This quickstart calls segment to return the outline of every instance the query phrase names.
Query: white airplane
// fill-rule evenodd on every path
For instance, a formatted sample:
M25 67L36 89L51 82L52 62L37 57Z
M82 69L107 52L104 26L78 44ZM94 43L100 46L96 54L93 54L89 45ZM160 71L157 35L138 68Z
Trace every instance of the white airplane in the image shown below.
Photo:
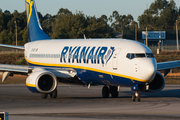
M41 93L41 98L47 98L48 93L52 99L57 97L57 86L58 82L73 84L81 84L90 87L90 85L105 85L102 89L102 97L107 98L110 93L113 98L117 98L119 93L119 86L131 87L131 90L135 92L132 96L132 100L135 101L135 100L140 101L140 96L139 92L155 92L159 91L163 89L165 85L165 81L164 77L167 75L171 68L180 67L180 61L175 61L159 63L156 63L156 59L155 59L151 50L145 45L135 41L122 39L64 39L54 40L49 37L42 29L39 20L34 0L26 0L27 19L28 29L28 34L29 42L23 46L19 46L7 45L0 44L1 47L8 47L18 49L23 49L25 58L29 65L30 66L10 65L0 64L0 72L3 74L2 81L4 81L10 76L17 74L28 75L26 80L26 84L30 91L37 93ZM159 70L164 70L164 76L158 71Z

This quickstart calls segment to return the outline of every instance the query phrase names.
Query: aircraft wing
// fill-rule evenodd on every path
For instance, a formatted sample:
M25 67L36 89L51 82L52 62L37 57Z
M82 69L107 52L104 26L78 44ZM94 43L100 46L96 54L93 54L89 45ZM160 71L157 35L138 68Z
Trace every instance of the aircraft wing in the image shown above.
M24 50L24 46L20 46L10 45L0 44L0 47L2 47L14 49L19 49Z
M0 64L0 75L2 75L2 82L3 82L9 77L7 76L12 76L14 74L22 74L26 75L33 69L28 66L16 65L14 65Z
M176 61L165 62L157 63L157 70L167 70L168 69L180 67L180 60Z
M70 68L61 68L41 67L30 66L16 65L0 64L0 75L2 75L2 82L3 82L9 77L7 76L12 76L14 74L18 74L27 75L36 71L40 70L44 70L49 71L55 75L56 77L65 78L73 78L76 74L77 76L77 72L74 69Z
M17 73L15 72L19 73L23 73L28 74L30 70L34 69L28 66L18 65L12 65L4 64L0 64L0 72L4 72L9 71L7 72L12 72Z

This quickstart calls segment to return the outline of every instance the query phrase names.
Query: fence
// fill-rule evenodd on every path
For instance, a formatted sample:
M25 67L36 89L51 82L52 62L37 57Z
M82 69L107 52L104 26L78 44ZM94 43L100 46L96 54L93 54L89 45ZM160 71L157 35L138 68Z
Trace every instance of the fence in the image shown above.
M177 48L177 46L175 45L166 45L161 47L160 47L160 51L178 51ZM157 46L148 46L153 52L157 51L158 48L159 50L159 47ZM180 50L179 51L180 53Z
M0 54L5 54L16 53L23 54L24 52L24 50L19 50L8 48L1 48L0 46Z

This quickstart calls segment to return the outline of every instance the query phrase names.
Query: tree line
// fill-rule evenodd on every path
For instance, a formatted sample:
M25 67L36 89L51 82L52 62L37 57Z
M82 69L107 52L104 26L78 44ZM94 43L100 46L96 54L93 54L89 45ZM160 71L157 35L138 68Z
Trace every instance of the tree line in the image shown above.
M139 30L145 30L147 26L148 30L175 30L176 19L178 24L178 29L180 29L180 7L179 10L173 0L168 1L166 0L155 0L138 18L136 22L131 14L126 15L122 15L117 11L112 11L112 15L108 16L104 15L98 18L94 16L87 16L83 14L85 13L79 12L73 13L67 9L63 8L60 8L56 15L47 14L43 16L39 11L38 13L39 17L43 30L53 39L64 39L79 38L83 38L84 34L85 34L87 38L113 38L115 33L123 32L123 30L133 30L136 28ZM16 35L15 34L15 20L18 26L17 30L18 32L18 45L24 45L28 40L27 32L28 33L26 18L26 12L19 13L16 9L12 14L7 10L3 12L0 8L0 44L15 44Z

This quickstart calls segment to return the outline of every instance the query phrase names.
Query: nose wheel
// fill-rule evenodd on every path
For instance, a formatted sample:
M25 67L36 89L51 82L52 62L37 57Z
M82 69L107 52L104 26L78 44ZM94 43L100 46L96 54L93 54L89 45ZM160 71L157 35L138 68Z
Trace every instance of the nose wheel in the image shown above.
M140 95L136 90L135 92L132 96L132 100L134 103L137 99L138 102L140 102Z

